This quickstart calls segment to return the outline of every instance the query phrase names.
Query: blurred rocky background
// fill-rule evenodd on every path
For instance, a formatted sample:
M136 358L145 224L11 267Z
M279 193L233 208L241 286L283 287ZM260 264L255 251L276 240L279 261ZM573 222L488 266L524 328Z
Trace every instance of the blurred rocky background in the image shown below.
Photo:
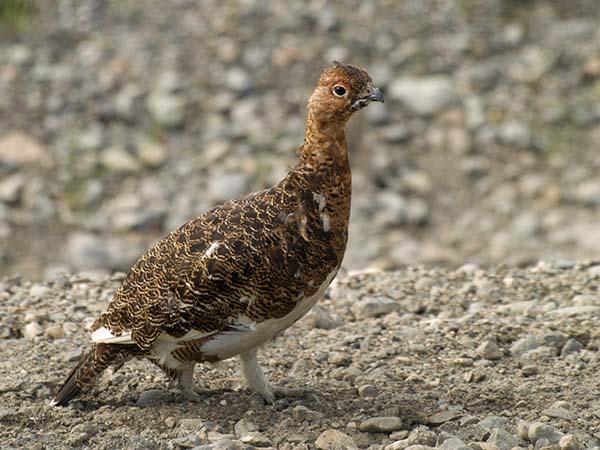
M310 1L124 0L0 0L0 276L18 272L30 279L42 279L64 270L125 270L149 245L172 229L227 198L276 183L293 163L304 132L305 103L322 68L335 59L366 67L386 95L386 104L370 106L350 123L349 133L354 179L354 197L347 267L399 267L407 264L430 263L457 266L464 262L525 264L542 259L593 259L600 255L600 7L598 0L453 0Z

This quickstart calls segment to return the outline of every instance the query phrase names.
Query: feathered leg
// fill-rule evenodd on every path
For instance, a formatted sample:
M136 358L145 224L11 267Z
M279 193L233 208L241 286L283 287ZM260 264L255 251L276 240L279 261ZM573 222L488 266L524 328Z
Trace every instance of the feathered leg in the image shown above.
M83 355L78 363L71 370L66 380L56 394L52 403L58 406L66 406L84 387L91 386L99 375L110 365L116 363L121 365L126 357L128 349L121 345L101 344L94 344L89 352Z
M198 401L202 395L209 395L214 393L213 391L199 387L194 383L193 378L195 363L191 362L188 364L182 365L175 369L161 364L157 360L152 360L152 362L162 369L172 383L176 383L178 388L180 389L186 399L193 401Z
M306 395L307 391L302 389L287 388L282 386L271 385L265 376L258 362L258 348L239 355L242 365L242 370L244 377L249 385L250 389L260 394L266 403L274 404L276 397L297 397Z

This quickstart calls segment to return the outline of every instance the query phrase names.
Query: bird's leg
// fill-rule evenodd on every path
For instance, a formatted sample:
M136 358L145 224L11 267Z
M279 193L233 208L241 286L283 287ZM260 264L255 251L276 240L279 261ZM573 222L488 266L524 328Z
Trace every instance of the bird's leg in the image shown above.
M181 391L186 399L193 401L198 401L201 395L205 395L211 392L201 388L194 384L193 379L193 375L195 363L183 365L176 368L169 367L161 364L158 361L154 360L152 362L158 366L168 377L171 383L176 385Z
M244 376L250 389L258 393L268 403L273 404L276 397L301 396L306 393L303 389L292 389L280 386L274 386L269 383L264 374L258 362L258 350L254 349L240 355L242 370Z
M211 393L210 391L199 387L194 383L193 378L195 363L182 366L176 369L177 373L177 377L178 387L186 398L191 401L199 401L202 395L205 395Z

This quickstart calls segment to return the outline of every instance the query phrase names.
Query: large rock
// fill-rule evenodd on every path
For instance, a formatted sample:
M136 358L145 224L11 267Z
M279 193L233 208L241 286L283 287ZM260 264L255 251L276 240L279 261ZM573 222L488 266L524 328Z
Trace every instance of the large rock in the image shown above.
M33 137L21 132L14 131L5 135L0 138L0 165L15 166L20 166L43 163L47 163L49 159L44 147L38 140Z
M459 97L453 82L450 78L443 76L431 76L427 77L405 77L399 78L393 81L390 87L390 96L394 99L399 101L413 112L417 114L427 116L435 114L454 104L458 103Z
M325 450L349 450L356 449L357 447L352 438L346 434L340 431L333 429L329 429L322 432L315 442L315 446L320 449Z

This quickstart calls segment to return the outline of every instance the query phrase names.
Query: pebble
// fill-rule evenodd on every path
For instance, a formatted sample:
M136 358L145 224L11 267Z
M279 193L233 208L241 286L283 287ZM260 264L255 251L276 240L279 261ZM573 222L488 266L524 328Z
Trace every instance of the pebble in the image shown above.
M399 101L414 113L425 116L436 114L459 101L459 95L451 79L444 76L416 77L404 77L398 78L392 81L389 89L390 97Z
M495 415L491 415L486 417L477 423L479 426L486 430L491 431L495 429L505 429L510 421L505 417Z
M323 450L352 450L358 448L355 443L352 437L338 430L332 429L327 429L321 433L315 442L316 447Z
M55 339L63 338L65 336L65 332L62 325L60 324L54 324L46 328L45 334L49 337Z
M581 447L577 439L574 435L570 434L568 434L564 436L559 440L559 445L561 450L579 450Z
M29 291L29 295L33 298L42 298L49 294L51 290L51 288L45 285L36 283L30 287Z
M189 434L189 435L177 438L170 441L179 448L187 449L191 448L195 448L203 443L201 439L195 434Z
M17 173L13 175L5 178L4 180L0 181L0 201L10 204L16 204L20 202L22 193L25 185L25 180L21 173Z
M165 147L158 142L145 138L141 138L137 140L135 153L137 157L142 163L148 167L155 168L159 167L164 163L167 158L167 153Z
M250 433L259 431L259 427L253 422L247 419L241 418L234 426L234 431L237 436L241 436L246 435Z
M136 172L140 170L141 166L135 157L122 147L114 146L106 149L101 153L100 158L102 165L111 171L119 173L125 173Z
M550 443L558 443L564 434L560 432L553 427L545 423L539 422L534 422L529 425L528 434L529 441L537 444L538 440L545 439Z
M248 433L241 436L240 441L246 444L250 444L259 447L265 447L271 445L271 441L268 437L261 433L257 431L253 431Z
M463 416L465 414L458 410L452 409L448 410L437 412L428 416L427 418L427 422L433 425L440 425L444 423L448 422Z
M385 416L383 417L374 417L367 419L363 421L359 424L359 430L364 432L383 433L387 433L399 430L404 429L404 425L402 419L398 417L392 416Z
M185 100L178 95L174 93L158 90L151 93L147 99L146 105L152 117L158 124L167 128L177 128L183 124L185 117Z
M477 348L476 353L482 358L488 360L495 360L499 359L503 357L503 353L496 343L492 341L485 341Z
M355 317L358 319L373 317L377 317L388 314L399 309L400 308L400 304L393 300L385 297L373 297L357 301L351 306L351 310Z
M556 316L572 317L579 315L589 315L593 314L600 313L600 306L586 305L580 306L575 306L559 308L551 311L547 312L547 315Z
M578 341L574 339L569 339L562 348L560 354L562 356L568 356L568 355L576 353L584 349L584 346Z
M228 173L219 175L210 180L208 187L210 196L216 202L224 201L246 193L250 190L249 187L250 181L248 175L240 172L241 173Z
M153 406L159 404L168 397L168 393L166 391L155 389L151 389L145 391L140 394L136 402L136 406L141 407L146 407Z
M379 391L375 386L371 385L361 385L363 386L359 386L357 390L358 392L359 397L364 398L374 398L378 396L379 392Z
M33 340L34 338L43 334L43 329L39 323L35 322L29 322L31 323L27 323L23 329L23 335L28 339Z
M0 137L0 165L5 165L11 167L15 167L39 164L40 162L47 161L48 152L40 142L36 138L18 131L12 131Z
M522 441L513 435L502 429L498 428L493 428L487 442L496 446L500 450L510 450L515 447L522 443Z
M343 324L343 319L340 317L330 309L319 305L315 305L302 321L310 328L329 330L335 329Z
M456 437L451 437L448 439L444 440L444 441L441 446L437 446L440 448L444 450L467 450L467 449L471 450L462 440Z
M533 335L529 335L516 341L511 345L510 350L512 356L520 356L529 351L537 348L541 345L537 337Z

